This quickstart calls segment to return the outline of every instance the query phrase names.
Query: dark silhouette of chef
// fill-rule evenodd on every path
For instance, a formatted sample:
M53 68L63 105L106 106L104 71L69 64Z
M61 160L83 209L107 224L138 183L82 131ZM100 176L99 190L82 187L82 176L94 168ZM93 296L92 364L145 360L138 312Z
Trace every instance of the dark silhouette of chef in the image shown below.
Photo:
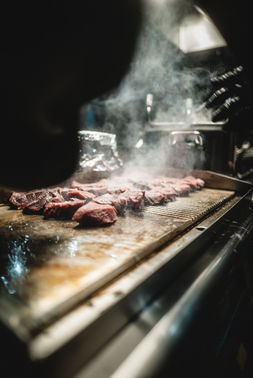
M39 187L57 183L65 179L75 170L78 154L77 133L79 109L81 105L117 86L128 67L134 50L136 38L141 20L141 8L138 0L109 0L105 1L87 0L69 2L65 0L4 2L1 7L2 20L1 25L1 79L0 83L1 89L0 185L19 188Z

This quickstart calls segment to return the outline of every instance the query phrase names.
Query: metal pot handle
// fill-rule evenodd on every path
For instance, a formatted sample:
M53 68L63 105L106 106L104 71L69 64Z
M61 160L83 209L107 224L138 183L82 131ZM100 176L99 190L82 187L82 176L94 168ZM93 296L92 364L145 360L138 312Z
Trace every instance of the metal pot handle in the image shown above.
M181 145L179 146L184 146L188 148L190 147L202 149L204 148L204 142L203 135L198 131L187 131L183 130L185 131L174 131L170 132L168 142L169 146L174 147Z

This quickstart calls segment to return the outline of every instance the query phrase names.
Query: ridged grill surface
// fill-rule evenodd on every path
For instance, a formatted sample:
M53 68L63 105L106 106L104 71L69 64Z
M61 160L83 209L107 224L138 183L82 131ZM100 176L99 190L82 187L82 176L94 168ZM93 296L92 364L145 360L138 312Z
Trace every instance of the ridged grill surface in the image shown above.
M188 221L194 221L204 216L224 202L228 197L228 192L230 197L232 192L223 191L223 193L220 191L216 191L213 189L206 189L188 195L188 196L176 198L176 201L169 202L165 205L159 206L151 206L146 208L145 212L148 214L154 214L158 216L167 217L177 219L181 221L183 220Z
M146 206L143 211L127 212L125 216L120 216L115 224L109 227L78 228L70 221L63 221L51 219L45 220L40 215L25 215L19 210L12 210L6 205L0 206L1 268L0 273L6 288L5 292L0 293L0 316L4 317L6 322L15 317L19 323L31 329L42 324L56 314L62 313L79 301L89 296L126 270L136 265L136 263L176 237L180 237L183 232L220 205L231 198L236 192L205 188L202 190L194 192L185 197L178 197L175 201L159 206ZM13 275L14 268L18 269L18 275Z

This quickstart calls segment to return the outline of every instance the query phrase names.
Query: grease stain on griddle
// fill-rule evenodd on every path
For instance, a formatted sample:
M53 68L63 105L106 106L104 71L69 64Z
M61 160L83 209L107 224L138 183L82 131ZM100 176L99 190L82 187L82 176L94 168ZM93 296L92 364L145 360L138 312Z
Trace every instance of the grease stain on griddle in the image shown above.
M39 295L41 299L48 296L48 290L51 286L51 291L50 296L58 296L57 290L63 285L67 283L71 283L71 286L75 286L79 284L79 280L85 275L89 273L94 267L92 264L88 265L75 265L75 267L70 267L65 264L61 264L56 262L54 263L48 264L40 267L36 267L32 269L28 278L25 283L25 285L28 289L27 293L32 297L33 296ZM42 285L44 281L45 285Z

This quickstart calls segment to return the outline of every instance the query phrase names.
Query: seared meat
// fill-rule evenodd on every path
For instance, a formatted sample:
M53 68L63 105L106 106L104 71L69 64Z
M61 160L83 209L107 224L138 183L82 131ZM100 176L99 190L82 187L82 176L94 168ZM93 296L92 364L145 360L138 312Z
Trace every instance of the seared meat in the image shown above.
M193 187L195 188L193 189L201 189L205 184L204 180L200 179L201 178L196 178L192 176L188 176L183 179L185 183L187 183Z
M95 195L93 193L86 191L75 188L69 188L67 192L67 196L66 200L71 200L69 199L75 198L83 200L87 202L95 198Z
M76 199L72 199L69 201L55 202L51 202L45 205L43 212L45 218L49 218L52 217L62 219L71 219L73 215L79 207L83 206L86 202L84 200Z
M98 182L89 184L82 184L77 181L74 180L72 183L72 188L75 188L92 193L96 195L100 195L104 194L108 192L107 188L108 186L107 184L102 182L102 180Z
M74 214L72 218L72 220L86 226L89 225L95 226L104 225L108 225L114 223L117 219L116 211L114 207L110 205L103 204L99 204L93 201L80 207Z
M131 179L129 180L133 185L133 186L139 189L144 190L152 190L152 180L150 183L150 180L146 179L135 180Z
M172 184L171 185L171 186L176 192L178 196L184 196L188 195L191 191L191 189L190 185L180 182Z
M153 189L154 190L149 190L145 191L145 204L152 205L159 205L167 201L167 197L160 191Z
M144 209L144 205L161 205L169 201L175 200L176 197L187 195L191 192L202 188L205 184L203 180L190 176L182 178L175 178L163 176L155 177L144 175L137 179L129 177L118 177L111 179L103 179L94 183L83 184L73 180L71 188L61 188L43 189L20 193L13 192L9 200L11 205L26 212L33 213L43 213L45 218L52 217L64 219L72 219L83 225L104 225L114 223L117 219L117 215L124 215L127 208L135 211Z
M95 183L84 184L80 183L79 182L74 180L72 183L72 188L76 188L85 191L92 193L96 195L102 195L107 193L114 194L119 194L128 190L134 189L134 187L128 182L129 183L124 183L119 181L115 179L110 180L108 179L103 179Z
M12 206L17 208L20 209L22 209L23 208L25 203L27 203L27 193L23 192L13 192L10 198L9 199L10 205L14 205Z
M54 199L54 201L62 201L63 198L60 192L60 188L56 188L52 189L44 189L31 191L24 193L17 192L13 192L9 200L10 203L19 209L23 209L24 212L41 213L45 205Z
M174 201L177 195L177 193L174 188L168 185L169 186L158 187L160 186L154 187L153 191L154 189L160 193L165 196L167 202L168 201Z
M205 184L204 180L200 179L201 178L196 178L196 181L200 189L204 187L205 185Z
M204 187L205 183L202 179L193 177L194 176L187 176L183 178L182 181L183 182L189 185L193 190L202 189L200 188Z
M136 210L142 210L144 207L144 199L145 191L143 190L126 190L126 191L120 194L118 198L123 199L127 201L127 206L129 209Z
M126 199L117 195L113 195L113 194L108 193L101 196L99 196L94 199L94 202L101 204L108 204L114 206L118 215L122 215L125 213L128 203Z

